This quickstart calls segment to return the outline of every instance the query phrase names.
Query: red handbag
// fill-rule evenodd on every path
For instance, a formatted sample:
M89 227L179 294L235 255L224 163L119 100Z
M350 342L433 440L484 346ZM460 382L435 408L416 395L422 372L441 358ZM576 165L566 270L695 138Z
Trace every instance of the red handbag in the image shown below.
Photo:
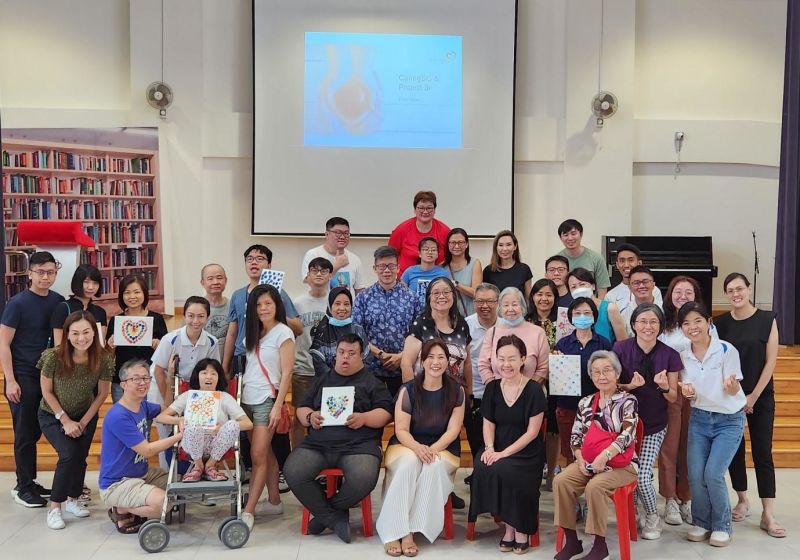
M608 448L619 435L618 433L605 430L595 418L599 401L599 392L593 397L592 408L592 421L582 443L581 448L583 459L588 463L593 462L598 455ZM607 466L614 468L623 468L629 465L633 458L635 445L632 444L623 452L616 455L609 460Z

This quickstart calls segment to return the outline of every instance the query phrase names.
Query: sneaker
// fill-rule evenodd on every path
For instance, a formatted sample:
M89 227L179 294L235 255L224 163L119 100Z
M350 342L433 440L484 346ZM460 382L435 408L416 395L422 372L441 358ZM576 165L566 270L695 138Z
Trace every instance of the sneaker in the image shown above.
M679 506L681 516L684 522L691 525L693 520L691 510L691 501L685 501L687 502L682 502Z
M282 514L284 510L282 501L277 504L273 504L269 501L265 501L261 507L260 512L264 515L278 515Z
M76 517L81 518L88 517L90 514L84 503L78 500L69 498L64 504L64 510L69 513Z
M683 517L677 500L673 499L667 499L664 514L664 520L667 524L676 526L683 524Z
M283 472L279 472L279 493L283 494L284 493L289 492L290 489L288 484L285 479Z
M689 530L687 534L687 540L694 542L701 542L709 538L712 532L698 526L692 526Z
M657 513L650 514L646 514L645 519L645 524L642 530L642 538L648 540L654 540L660 538L662 532L661 521Z
M47 500L45 499L38 493L33 490L21 490L23 491L18 491L14 497L16 503L29 508L45 507L47 504ZM59 514L60 516L60 509Z
M635 506L636 510L637 527L640 532L644 529L646 520L646 513L643 506L640 502L636 502Z
M46 521L48 528L56 530L65 529L65 523L63 520L61 510L60 508L51 508L48 512Z
M731 540L731 535L724 531L713 531L710 536L709 545L716 547L725 547L729 545Z
M254 524L254 515L251 513L247 512L243 512L241 515L241 519L246 525L250 531L252 531Z
M42 485L34 481L33 486L34 486L36 491L40 496L45 497L50 497L51 493L51 489L43 487Z

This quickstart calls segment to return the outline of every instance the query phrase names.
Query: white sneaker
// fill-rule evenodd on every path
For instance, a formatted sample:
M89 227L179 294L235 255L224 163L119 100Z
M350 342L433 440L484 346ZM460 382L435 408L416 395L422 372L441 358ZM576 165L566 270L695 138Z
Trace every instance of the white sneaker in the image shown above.
M64 503L64 510L78 518L82 518L90 516L90 513L83 502L70 498Z
M252 531L254 524L254 515L251 513L247 512L243 512L241 515L241 519L247 526L250 531Z
M713 531L710 536L709 545L717 547L725 547L729 545L731 540L730 534L724 531Z
M692 524L693 520L691 510L691 501L685 501L687 502L682 502L679 506L681 516L683 519L684 523Z
M282 501L277 504L273 504L267 500L260 508L260 513L267 515L278 515L282 514L284 510Z
M648 540L654 540L660 538L662 532L661 521L657 513L646 514L645 519L645 524L642 530L642 538Z
M636 505L636 510L637 528L641 531L644 529L646 520L646 513L644 508L641 503L637 502Z
M674 499L667 499L664 514L664 522L670 525L680 525L684 522L678 502Z
M48 528L56 530L65 529L65 523L63 520L61 510L60 508L51 508L48 512L46 521Z
M694 542L701 542L709 538L712 532L698 526L692 526L689 530L687 534L687 540Z

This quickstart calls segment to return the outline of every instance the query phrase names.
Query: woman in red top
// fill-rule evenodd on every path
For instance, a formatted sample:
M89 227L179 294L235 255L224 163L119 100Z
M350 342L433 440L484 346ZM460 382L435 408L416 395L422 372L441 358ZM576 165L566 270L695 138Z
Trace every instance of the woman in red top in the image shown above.
M419 255L419 242L425 237L433 237L439 245L439 258L435 264L441 264L445 254L446 239L450 229L446 224L434 218L437 205L436 193L430 191L420 191L415 194L413 203L415 211L415 216L404 221L394 228L387 244L396 249L399 255L398 266L398 278L410 266L417 264Z

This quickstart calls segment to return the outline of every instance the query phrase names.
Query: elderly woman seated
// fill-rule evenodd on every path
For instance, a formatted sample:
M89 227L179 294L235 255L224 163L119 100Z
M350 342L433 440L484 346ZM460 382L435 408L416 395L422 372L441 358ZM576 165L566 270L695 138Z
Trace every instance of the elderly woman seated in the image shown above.
M583 553L582 543L578 540L576 530L576 509L578 496L585 492L588 509L586 520L586 533L595 536L593 547L583 559L604 560L609 556L605 538L608 512L608 498L615 490L636 480L638 469L638 459L635 455L635 442L638 419L638 403L634 396L617 388L622 369L615 353L608 351L595 351L589 359L588 370L598 392L581 399L571 435L571 444L576 460L554 478L555 525L563 529L566 539L565 547L555 556L555 560L566 560Z

